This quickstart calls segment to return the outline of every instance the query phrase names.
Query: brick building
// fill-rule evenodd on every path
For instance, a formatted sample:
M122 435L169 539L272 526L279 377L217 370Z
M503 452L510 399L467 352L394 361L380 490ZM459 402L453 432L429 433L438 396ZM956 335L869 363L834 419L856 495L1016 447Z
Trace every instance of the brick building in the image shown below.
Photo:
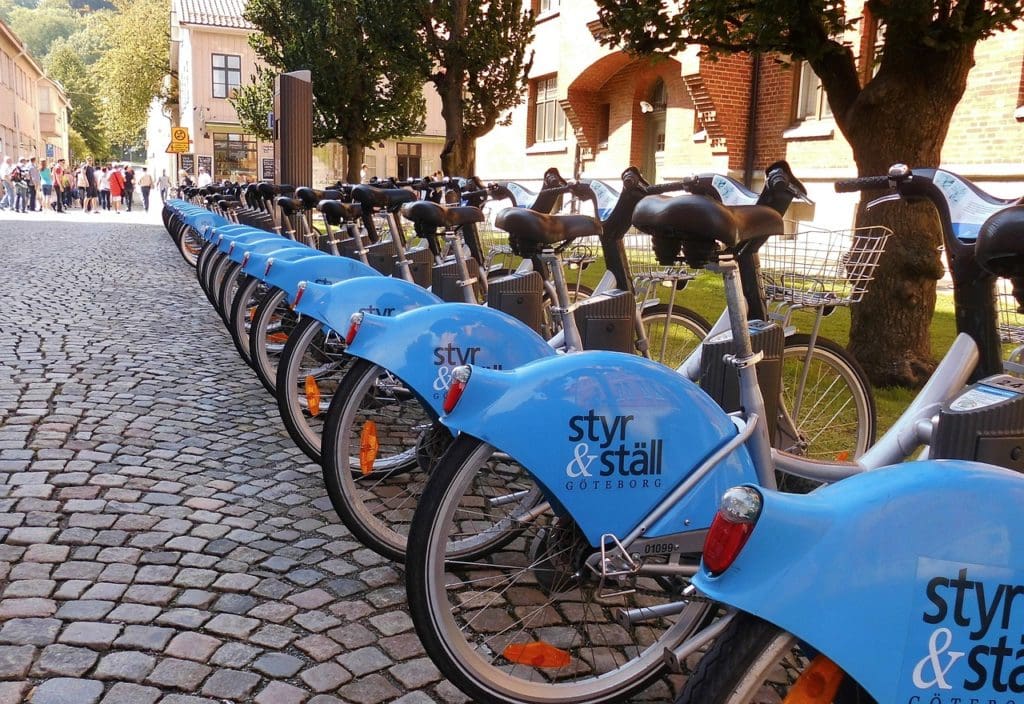
M815 219L825 225L844 226L850 222L855 197L834 195L831 186L834 179L856 175L850 148L836 127L818 79L805 63L782 64L770 58L733 55L709 62L695 48L655 62L601 46L597 38L602 30L593 0L532 0L538 18L533 46L535 54L526 101L511 112L511 125L496 128L477 142L477 170L483 178L535 180L551 165L564 173L614 180L628 164L638 165L651 180L664 181L709 169L755 182L766 164L781 158L788 159L817 202ZM997 195L1024 195L1024 31L1002 33L980 43L966 92L951 125L943 153L943 165L970 178ZM852 34L846 38L861 56L870 56L875 37ZM859 14L861 3L848 2L849 11ZM860 70L870 72L870 60L864 60Z
M258 60L247 39L256 28L244 18L245 0L173 0L170 21L171 33L170 72L178 87L178 102L153 106L147 128L147 160L154 173L176 174L183 165L188 166L194 178L200 166L208 168L216 179L265 178L273 167L273 143L247 133L228 99L235 88L251 80ZM367 147L365 158L370 175L426 176L440 167L440 153L443 146L444 124L440 114L440 99L432 89L425 87L427 106L426 125L424 133ZM343 177L345 169L343 148L332 143L314 149L313 185L320 186ZM163 152L169 142L171 125L189 128L192 151L182 159Z
M47 158L51 160L68 156L68 112L70 103L61 86L47 76L20 38L4 23L0 20L0 156Z

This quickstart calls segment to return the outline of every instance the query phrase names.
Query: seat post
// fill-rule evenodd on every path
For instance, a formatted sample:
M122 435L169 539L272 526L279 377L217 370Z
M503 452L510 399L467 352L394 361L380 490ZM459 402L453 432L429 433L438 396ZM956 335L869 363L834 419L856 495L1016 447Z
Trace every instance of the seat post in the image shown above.
M550 249L545 249L540 256L542 261L554 283L555 291L558 299L556 305L552 307L552 313L558 315L561 321L566 351L570 353L578 352L584 350L581 336L573 314L573 308L570 301L561 261L559 256Z

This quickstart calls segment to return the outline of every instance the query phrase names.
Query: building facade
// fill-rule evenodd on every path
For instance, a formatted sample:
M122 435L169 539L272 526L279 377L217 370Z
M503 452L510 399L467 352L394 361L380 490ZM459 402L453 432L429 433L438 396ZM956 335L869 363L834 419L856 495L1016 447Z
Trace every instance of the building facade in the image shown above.
M194 178L202 166L217 180L274 179L274 149L272 141L264 141L249 133L241 126L229 99L234 89L250 82L259 61L247 38L256 28L244 19L245 0L173 0L171 15L171 77L177 81L178 103L153 107L147 131L147 159L156 174L165 169L169 175L185 170ZM400 140L384 142L367 149L365 159L370 176L427 176L440 167L440 153L443 146L444 124L440 114L440 98L426 86L427 115L425 133ZM341 146L333 143L314 149L313 186L322 186L343 178L345 171L345 153ZM189 153L180 155L165 154L172 126L187 127L191 141Z
M22 42L4 22L0 21L0 156L46 158L51 160L68 157L68 114L70 102L59 84L48 78Z
M511 124L497 127L477 143L477 169L482 178L538 181L546 168L556 166L562 173L614 181L627 165L637 165L651 181L667 181L705 170L726 173L756 185L763 168L776 159L787 159L819 205L814 211L806 210L798 217L837 227L849 226L857 196L836 196L831 187L833 180L856 175L850 147L837 129L818 79L804 62L784 64L767 57L732 55L709 62L695 48L657 61L636 58L600 44L601 27L593 0L529 0L537 14L533 62L525 103L511 111ZM1024 195L1024 32L1003 32L980 43L965 94L953 119L943 152L943 165L969 178L997 195ZM845 38L860 56L861 71L870 72L873 37L853 34ZM861 13L862 2L846 3L853 17Z

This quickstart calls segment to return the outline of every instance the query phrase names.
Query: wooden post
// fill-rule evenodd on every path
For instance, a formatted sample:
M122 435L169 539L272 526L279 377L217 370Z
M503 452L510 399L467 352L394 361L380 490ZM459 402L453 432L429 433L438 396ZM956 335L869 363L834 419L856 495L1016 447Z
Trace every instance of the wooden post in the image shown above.
M312 98L311 71L303 70L277 75L274 85L274 154L277 165L274 183L298 186L312 186Z

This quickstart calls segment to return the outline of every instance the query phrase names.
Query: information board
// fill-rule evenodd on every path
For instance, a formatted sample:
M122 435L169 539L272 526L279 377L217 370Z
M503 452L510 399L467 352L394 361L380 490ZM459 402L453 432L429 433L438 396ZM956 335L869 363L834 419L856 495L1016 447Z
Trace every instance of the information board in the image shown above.
M190 175L194 179L196 175L194 159L194 154L188 153L179 154L179 170L184 171Z
M272 158L262 158L262 179L265 181L274 181L276 173L276 161Z

